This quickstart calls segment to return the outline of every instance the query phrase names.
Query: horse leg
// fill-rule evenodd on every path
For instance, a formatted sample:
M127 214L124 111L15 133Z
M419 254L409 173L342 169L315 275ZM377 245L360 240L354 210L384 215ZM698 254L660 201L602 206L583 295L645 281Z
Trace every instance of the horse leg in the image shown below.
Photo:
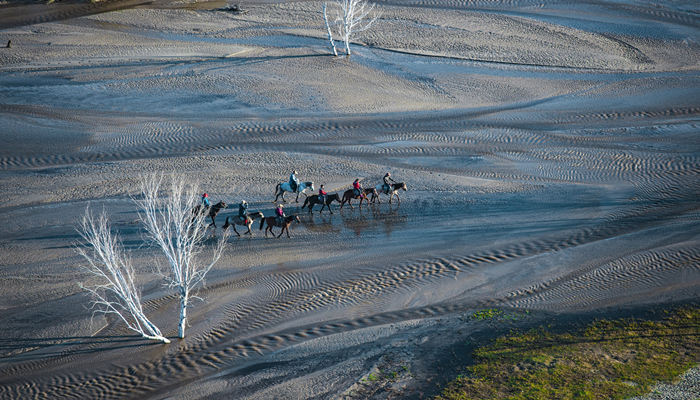
M250 234L252 238L252 236L253 236L251 228L253 223L252 219L247 225L248 230L249 231L245 233L248 234Z
M400 198L398 194L398 191L396 194L397 200L397 204L400 205Z
M215 219L215 215L210 215L212 222L210 225L211 227L213 224L214 228L216 228Z
M240 235L235 226L235 222L232 226L234 231L239 238L240 236Z

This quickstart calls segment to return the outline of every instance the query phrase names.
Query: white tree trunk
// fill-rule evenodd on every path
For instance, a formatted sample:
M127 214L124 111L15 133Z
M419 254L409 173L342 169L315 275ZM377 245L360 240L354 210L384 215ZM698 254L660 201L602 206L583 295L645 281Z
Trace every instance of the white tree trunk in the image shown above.
M186 290L183 290L184 293L181 293L180 300L180 314L178 328L178 338L184 338L185 334L187 314L187 309L189 298L188 294Z
M322 7L324 20L327 30L328 37L330 42L331 46L334 56L338 57L338 55L333 37L331 28L330 24L328 20L327 11L327 4L328 3L324 2Z

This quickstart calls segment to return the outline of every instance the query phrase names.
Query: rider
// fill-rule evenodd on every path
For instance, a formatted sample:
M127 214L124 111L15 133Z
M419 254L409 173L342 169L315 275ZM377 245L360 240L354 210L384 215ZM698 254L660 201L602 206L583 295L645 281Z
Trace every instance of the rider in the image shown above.
M391 188L391 183L396 183L391 177L390 173L388 171L383 178L383 188L385 193L388 194Z
M318 195L318 199L319 203L324 204L325 202L326 197L327 193L324 189L324 184L320 185Z
M247 223L248 215L248 203L244 200L243 199L239 205L238 215L241 220L245 224Z
M207 193L203 193L201 200L202 201L202 205L208 208L211 207L211 204Z
M290 187L292 190L292 192L296 192L299 184L299 181L297 177L296 176L297 172L295 169L291 174L289 179L289 183Z
M361 196L362 192L362 188L359 182L359 179L355 179L355 180L352 185L354 190L354 193L355 197Z
M275 210L275 214L277 222L277 223L281 225L285 216L284 210L282 204L278 204L277 208Z

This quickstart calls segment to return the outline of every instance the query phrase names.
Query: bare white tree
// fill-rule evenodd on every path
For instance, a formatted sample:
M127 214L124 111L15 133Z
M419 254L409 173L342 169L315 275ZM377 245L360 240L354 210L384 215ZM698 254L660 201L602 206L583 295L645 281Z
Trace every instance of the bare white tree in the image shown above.
M146 338L171 343L168 339L162 335L157 326L150 321L144 313L141 302L139 291L135 284L133 266L118 237L112 234L107 217L104 212L96 219L92 215L88 209L80 224L79 232L86 246L76 247L77 253L84 257L87 262L86 271L98 278L99 283L91 285L80 284L81 288L87 291L93 296L92 305L95 312L115 315L123 321L129 329L139 333Z
M368 5L367 0L332 0L335 5L335 17L333 21L329 23L326 3L323 4L323 13L330 41L335 55L337 55L332 37L332 28L335 27L337 32L344 42L346 56L351 55L350 42L355 34L369 29L374 22L378 19L379 15L374 10L376 5L372 4Z
M331 26L328 19L327 10L327 4L328 3L324 2L322 8L324 20L326 27L328 36L334 56L338 56L337 50L335 44L333 37Z
M158 271L164 278L170 287L177 291L180 299L180 315L178 327L178 336L184 339L187 320L187 309L198 285L202 284L206 275L219 259L226 243L226 232L213 247L205 245L207 226L204 220L208 213L193 213L193 208L199 204L197 184L188 184L186 178L182 176L172 177L166 196L161 196L164 177L150 176L142 182L141 190L142 198L135 200L139 207L139 216L146 229L148 238L161 250L167 261L167 268L162 268Z

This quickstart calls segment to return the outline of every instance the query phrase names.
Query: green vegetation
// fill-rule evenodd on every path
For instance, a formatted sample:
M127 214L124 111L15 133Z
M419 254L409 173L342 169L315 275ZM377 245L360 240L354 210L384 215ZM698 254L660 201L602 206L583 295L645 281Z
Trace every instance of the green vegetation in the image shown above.
M659 381L669 381L700 361L700 307L691 307L676 310L668 314L667 318L657 321L643 321L631 319L613 320L600 320L575 333L553 333L541 328L518 334L513 334L496 339L492 344L474 351L475 364L467 368L467 374L459 376L446 387L437 400L456 399L622 399L646 393Z
M490 320L502 315L504 311L497 309L485 309L483 310L477 311L472 314L472 318L476 320Z

